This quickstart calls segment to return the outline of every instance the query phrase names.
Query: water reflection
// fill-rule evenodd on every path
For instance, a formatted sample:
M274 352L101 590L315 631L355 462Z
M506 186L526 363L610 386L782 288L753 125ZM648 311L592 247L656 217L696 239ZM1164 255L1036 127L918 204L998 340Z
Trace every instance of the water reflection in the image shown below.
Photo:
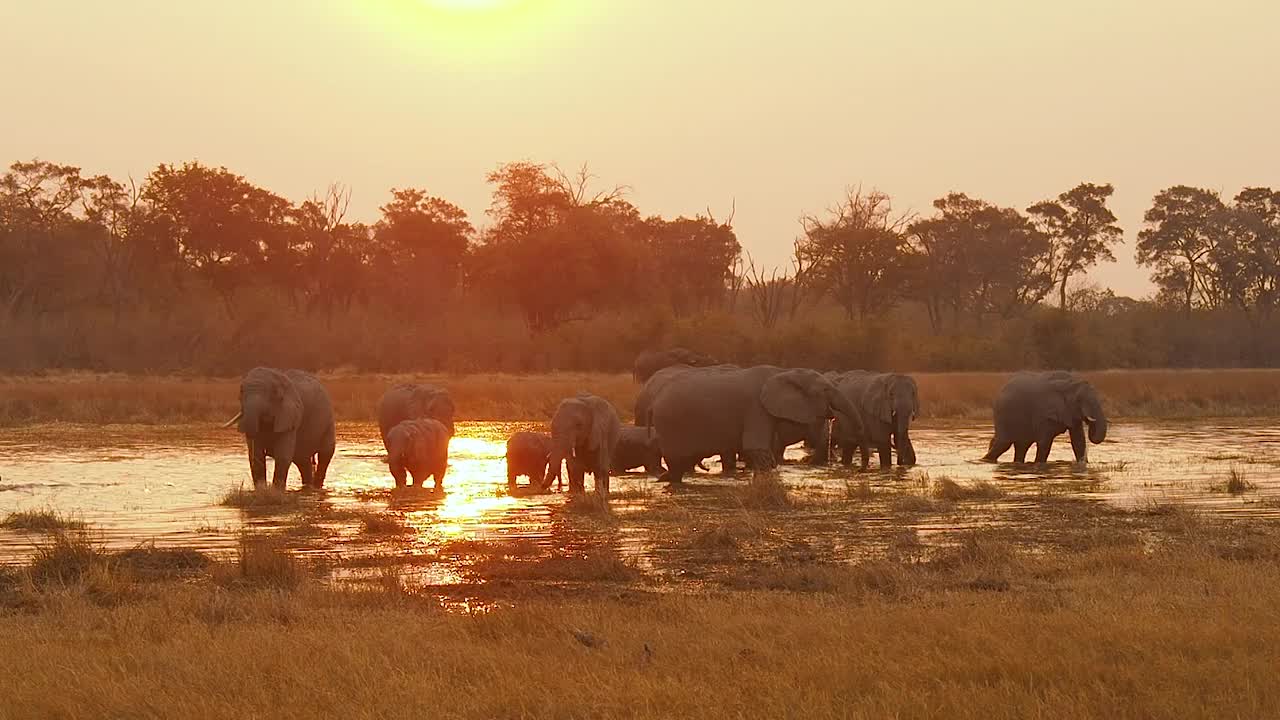
M742 480L713 475L697 475L685 487L671 490L641 475L629 474L615 481L614 521L604 525L558 512L564 495L509 496L505 487L505 437L531 424L462 422L451 444L451 462L442 493L410 489L394 492L377 429L373 425L350 424L339 427L339 448L324 492L304 494L297 513L247 512L218 505L228 490L248 484L248 467L238 434L209 427L114 427L44 426L0 433L0 516L19 509L53 508L74 515L100 529L106 545L121 549L148 540L218 550L234 548L240 529L285 532L302 552L316 553L350 569L394 543L398 553L422 559L424 582L457 582L457 564L431 564L462 542L526 541L547 551L606 544L647 567L663 545L660 523L630 519L651 510L657 497L667 506L719 511L734 508L731 494ZM824 469L789 463L781 471L786 482L804 496L840 495L853 483L901 489L946 476L961 482L985 480L1018 494L1053 493L1087 497L1126 507L1175 499L1231 515L1273 515L1277 508L1266 500L1280 495L1280 433L1274 420L1183 423L1125 423L1112 425L1109 442L1091 448L1091 464L1071 463L1069 443L1057 443L1049 467L979 461L990 435L982 425L940 424L915 429L920 466L860 473L835 465ZM855 523L811 512L802 519L824 538L825 552L839 553L865 534L893 530L894 517L862 517ZM361 527L342 512L370 510L395 513L413 533L377 542L360 539ZM0 558L25 557L37 537L0 530ZM1256 488L1239 496L1220 491L1233 467ZM932 526L927 516L915 526L922 533L945 531L955 523ZM983 522L1002 522L998 509L979 518ZM667 568L669 572L697 573L695 568ZM802 450L793 448L788 457L798 459Z

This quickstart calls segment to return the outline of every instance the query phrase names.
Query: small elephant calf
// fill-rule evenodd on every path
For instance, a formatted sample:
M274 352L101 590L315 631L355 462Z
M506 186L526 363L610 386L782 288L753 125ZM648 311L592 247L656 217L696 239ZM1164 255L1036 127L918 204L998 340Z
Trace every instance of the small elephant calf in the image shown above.
M616 472L625 472L641 467L649 474L656 477L661 475L664 469L656 435L645 427L623 426L611 456L612 470Z
M411 476L414 483L421 488L428 477L433 477L436 492L441 490L448 463L448 447L451 434L446 426L436 419L424 418L404 421L391 428L386 434L386 445L388 452L388 462L397 488L404 488L406 481L406 472Z
M530 486L541 487L548 473L552 442L550 434L522 431L513 434L507 441L506 454L508 488L513 491L517 488L518 477L523 476L529 477ZM558 471L556 481L563 482Z

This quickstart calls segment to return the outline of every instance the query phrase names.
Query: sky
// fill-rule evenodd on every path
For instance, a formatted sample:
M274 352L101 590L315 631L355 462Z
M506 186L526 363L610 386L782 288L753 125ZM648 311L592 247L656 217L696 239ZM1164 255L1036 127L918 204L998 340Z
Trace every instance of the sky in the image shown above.
M1134 266L1132 245L1153 194L1174 184L1202 185L1232 197L1242 186L1280 186L1280 4L1271 0L1081 0L1049 3L1038 0L756 0L116 0L0 0L0 163L39 158L81 166L86 172L141 179L159 163L192 160L228 168L281 195L300 201L337 180L353 188L350 218L372 221L393 187L422 187L465 208L480 225L490 198L484 175L504 161L531 160L576 168L586 162L602 187L626 184L632 201L646 214L730 214L743 247L763 266L786 265L802 214L822 212L854 184L890 193L897 210L929 214L932 200L954 190L1019 209L1085 181L1116 185L1112 206L1127 234L1116 263L1099 267L1089 279L1136 298L1151 292L1147 270Z

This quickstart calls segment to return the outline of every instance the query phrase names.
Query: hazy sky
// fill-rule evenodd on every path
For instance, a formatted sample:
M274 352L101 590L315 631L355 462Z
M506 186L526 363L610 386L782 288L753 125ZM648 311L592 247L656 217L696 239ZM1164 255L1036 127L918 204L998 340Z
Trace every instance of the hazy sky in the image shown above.
M338 180L354 187L353 215L372 221L392 186L420 186L464 206L480 224L489 198L483 175L502 161L526 159L576 166L586 161L604 184L627 183L640 210L672 216L711 209L722 218L736 198L736 228L743 246L768 265L785 263L802 213L821 210L856 183L890 192L897 208L928 213L931 200L954 189L1019 209L1084 181L1115 183L1114 207L1131 242L1152 194L1174 183L1201 185L1233 196L1242 185L1280 185L1280 3L1272 0L1092 0L1048 3L1037 0L794 0L787 2L732 0L120 0L0 0L0 162L38 157L80 165L90 172L142 178L155 164L193 159L224 166L294 200ZM1142 295L1150 288L1128 245L1093 277L1123 293Z

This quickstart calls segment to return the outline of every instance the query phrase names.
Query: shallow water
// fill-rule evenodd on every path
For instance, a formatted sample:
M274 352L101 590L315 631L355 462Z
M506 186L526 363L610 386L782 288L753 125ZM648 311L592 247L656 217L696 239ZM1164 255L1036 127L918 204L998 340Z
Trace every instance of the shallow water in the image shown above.
M531 424L462 422L451 444L451 462L443 493L393 491L377 429L374 425L346 424L339 427L339 447L323 493L306 493L296 513L232 509L218 505L230 489L250 486L246 454L239 435L202 426L171 427L50 425L0 431L0 518L13 510L50 508L90 523L108 548L126 548L148 541L221 552L235 547L242 529L280 531L300 553L320 556L350 575L360 575L363 559L385 551L391 542L403 558L423 557L419 573L424 584L457 583L469 560L458 541L526 540L531 547L562 550L608 542L642 568L662 575L698 572L677 563L664 563L660 524L634 519L658 505L706 512L732 511L742 480L699 474L674 491L638 473L614 479L616 519L606 524L556 511L566 500L561 493L513 498L505 490L504 438ZM1091 447L1089 465L1075 465L1065 435L1058 440L1048 468L980 462L991 432L981 425L945 424L912 429L920 465L908 470L872 471L861 473L836 465L820 469L789 461L780 472L798 497L844 494L849 484L865 480L877 487L908 489L945 476L961 482L988 480L1010 491L1015 499L988 503L988 512L968 516L964 523L1001 523L1019 494L1053 492L1129 507L1176 500L1228 515L1276 516L1280 494L1280 423L1273 419L1178 422L1130 422L1114 424L1106 444ZM817 510L792 515L778 522L802 524L807 542L819 537L824 556L845 557L855 554L855 537L895 530L896 516L847 518ZM407 537L371 542L343 509L389 510L414 530ZM41 536L0 529L0 562L26 558ZM922 536L956 529L956 518L924 517L911 521ZM1255 487L1233 496L1222 489L1233 468ZM787 451L791 461L805 454L798 446ZM311 515L308 527L298 527L297 515ZM294 469L289 485L295 493L299 480Z

